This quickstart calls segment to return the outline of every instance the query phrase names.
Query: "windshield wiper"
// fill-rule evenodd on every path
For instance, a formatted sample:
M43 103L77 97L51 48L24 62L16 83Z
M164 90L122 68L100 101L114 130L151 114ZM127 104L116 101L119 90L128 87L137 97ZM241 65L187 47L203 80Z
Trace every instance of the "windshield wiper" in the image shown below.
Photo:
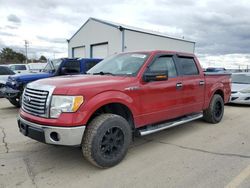
M93 75L115 75L109 72L107 72L99 71L101 72L93 73Z

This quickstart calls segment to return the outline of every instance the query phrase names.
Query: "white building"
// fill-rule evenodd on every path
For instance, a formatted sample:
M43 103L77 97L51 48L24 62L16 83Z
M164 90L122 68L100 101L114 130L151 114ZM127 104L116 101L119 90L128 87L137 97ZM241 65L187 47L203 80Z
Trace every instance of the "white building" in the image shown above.
M132 51L151 50L166 50L184 52L194 53L195 46L195 42L190 41L182 39L170 37L164 34L156 32L135 28L133 27L93 18L89 18L81 27L68 41L68 56L76 58L76 57L97 58L103 58L107 56L111 55L115 53Z

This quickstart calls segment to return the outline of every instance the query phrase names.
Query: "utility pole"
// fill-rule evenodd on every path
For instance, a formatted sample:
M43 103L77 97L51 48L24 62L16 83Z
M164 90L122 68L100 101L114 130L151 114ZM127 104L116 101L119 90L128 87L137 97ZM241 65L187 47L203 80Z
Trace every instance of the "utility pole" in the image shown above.
M25 45L25 49L26 61L26 65L28 62L28 58L27 54L28 46L29 42L26 40L24 40L25 44L24 47Z

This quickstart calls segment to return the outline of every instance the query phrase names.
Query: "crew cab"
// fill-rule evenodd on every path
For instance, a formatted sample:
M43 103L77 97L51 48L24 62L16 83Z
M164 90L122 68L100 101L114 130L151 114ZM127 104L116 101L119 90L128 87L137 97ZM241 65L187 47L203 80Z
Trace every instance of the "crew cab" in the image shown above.
M85 58L81 59L74 59L65 58L61 59L56 59L48 62L42 72L34 74L22 74L11 76L8 79L4 88L0 89L0 93L2 93L4 97L8 99L10 103L17 107L20 107L21 103L21 98L23 91L23 90L27 84L33 81L46 78L65 75L78 74L84 74L91 68L102 60L103 59L89 59Z
M221 122L224 111L224 104L229 101L231 90L230 74L222 73L204 73L195 55L184 53L164 51L151 51L147 52L131 52L118 54L104 60L88 71L86 75L73 75L40 80L27 85L23 95L22 104L18 118L18 126L22 134L38 141L49 144L73 146L81 146L84 157L97 167L106 168L116 165L123 159L134 136L143 136L197 119L202 118L207 122L215 124Z

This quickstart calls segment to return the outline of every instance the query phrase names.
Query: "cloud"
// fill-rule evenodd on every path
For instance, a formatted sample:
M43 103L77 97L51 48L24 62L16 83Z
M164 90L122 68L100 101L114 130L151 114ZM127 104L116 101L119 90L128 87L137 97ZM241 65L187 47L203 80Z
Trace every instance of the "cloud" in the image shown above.
M200 1L186 0L179 4L175 1L159 0L161 2L161 7L152 7L151 11L147 9L143 11L145 16L142 19L145 23L163 26L173 27L180 31L179 35L192 40L196 41L196 52L202 54L218 55L229 54L240 54L238 53L246 54L250 53L248 49L250 49L250 19L249 21L250 13L250 4L242 0L235 2L231 0L227 3L215 1Z
M1 49L5 47L5 46L4 42L0 39L0 52L1 50Z
M23 40L29 40L36 53L40 53L47 50L47 54L52 49L61 53L67 54L67 47L65 39L71 37L89 17L94 17L115 22L157 31L163 32L169 35L196 41L196 53L205 60L210 61L210 57L219 56L217 60L226 61L231 57L235 60L245 63L250 62L250 4L248 0L228 0L227 2L212 0L144 0L140 1L132 0L123 0L119 1L115 0L106 0L104 4L102 0L83 1L73 0L69 1L53 0L31 1L27 7L27 0L9 1L0 0L0 19L1 31L8 33L13 33L19 35L10 40L11 36L3 35L2 40L7 44L13 43L23 49ZM243 62L239 54L246 57ZM221 55L227 57L222 59ZM238 55L230 56L234 54Z
M37 36L37 38L41 40L46 42L55 43L66 44L66 39L64 38L50 38L42 36Z
M7 20L10 22L20 24L21 23L21 19L14 14L10 14L9 16L8 14Z
M6 32L0 31L0 36L15 36L17 35L13 34Z
M7 25L6 24L5 28L10 29L18 29L18 27L17 26Z

